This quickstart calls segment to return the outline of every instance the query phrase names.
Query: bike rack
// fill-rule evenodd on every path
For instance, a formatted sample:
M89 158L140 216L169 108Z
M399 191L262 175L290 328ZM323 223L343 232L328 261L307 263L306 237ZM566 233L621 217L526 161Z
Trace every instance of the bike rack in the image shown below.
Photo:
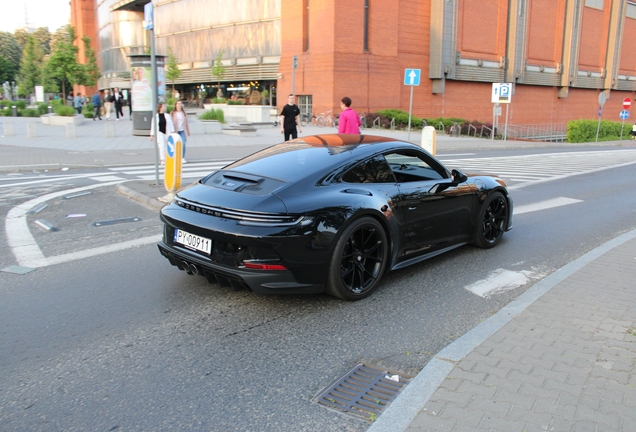
M443 122L440 121L438 125L438 133L445 133L445 127L443 123Z
M395 129L395 118L392 118L390 124L391 131L394 131Z
M476 137L477 129L474 125L470 124L468 128L468 136L470 136L471 130L474 130L474 137Z
M484 137L483 136L483 133L484 129L488 130L489 132L489 136L492 136L493 132L494 131L490 128L484 125L482 125L480 133L480 138Z
M378 130L380 129L380 117L377 117L377 118L373 120L373 129Z

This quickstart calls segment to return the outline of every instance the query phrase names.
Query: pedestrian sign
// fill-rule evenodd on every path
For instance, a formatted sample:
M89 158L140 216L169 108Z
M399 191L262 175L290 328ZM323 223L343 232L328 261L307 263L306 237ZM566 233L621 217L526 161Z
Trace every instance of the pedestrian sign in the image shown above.
M629 111L625 110L621 110L619 118L624 120L629 118Z
M404 81L404 85L413 86L419 86L420 84L421 73L421 69L405 69Z

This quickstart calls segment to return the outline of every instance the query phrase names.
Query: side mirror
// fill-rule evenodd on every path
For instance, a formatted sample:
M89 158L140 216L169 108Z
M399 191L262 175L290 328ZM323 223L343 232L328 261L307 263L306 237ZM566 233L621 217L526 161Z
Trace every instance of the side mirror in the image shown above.
M451 175L452 173L453 184L456 185L467 181L468 179L467 175L460 171L459 170L453 169Z

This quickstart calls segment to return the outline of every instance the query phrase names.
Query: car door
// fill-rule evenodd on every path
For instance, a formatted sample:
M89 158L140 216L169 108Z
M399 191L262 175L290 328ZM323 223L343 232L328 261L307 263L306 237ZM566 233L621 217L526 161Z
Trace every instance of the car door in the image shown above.
M433 158L424 153L411 150L399 150L384 155L397 180L400 197L398 206L402 207L410 241L423 251L433 251L467 240L470 230L470 221L475 192L474 188L465 183L454 184L449 172Z

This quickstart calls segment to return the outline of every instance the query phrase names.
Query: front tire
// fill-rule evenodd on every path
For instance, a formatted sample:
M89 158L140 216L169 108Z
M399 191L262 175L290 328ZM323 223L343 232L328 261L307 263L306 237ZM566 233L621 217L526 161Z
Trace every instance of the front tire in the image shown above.
M386 234L380 223L371 217L363 217L356 220L344 229L337 242L331 259L327 281L326 292L333 296L347 300L359 300L371 294L377 287L387 265L388 245Z
M497 245L500 241L507 227L509 215L508 204L505 198L501 192L494 192L485 201L480 212L478 225L475 234L474 245L483 248L491 248Z

